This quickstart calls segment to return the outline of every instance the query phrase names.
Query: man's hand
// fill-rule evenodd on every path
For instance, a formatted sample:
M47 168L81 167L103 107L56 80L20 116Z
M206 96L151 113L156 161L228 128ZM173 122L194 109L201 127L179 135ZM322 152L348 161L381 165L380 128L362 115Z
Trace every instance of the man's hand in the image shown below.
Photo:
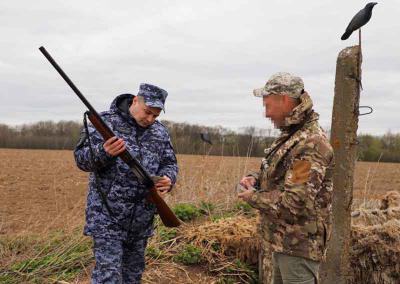
M254 187L254 186L256 183L256 179L252 176L246 176L241 179L240 184L246 188L247 189Z
M172 184L172 182L170 178L164 175L164 176L158 179L155 183L155 187L161 197L164 198L169 191L170 191Z
M245 191L238 193L238 198L239 198L247 202L250 200L254 193L254 190L252 189L246 189Z
M256 184L256 180L255 177L251 176L246 176L241 179L240 184L246 189L243 191L239 192L237 197L247 202L249 201L251 197L254 193L254 185Z
M116 156L123 152L126 148L125 146L125 142L121 139L115 136L110 138L103 144L103 147L106 152L107 153L112 156Z

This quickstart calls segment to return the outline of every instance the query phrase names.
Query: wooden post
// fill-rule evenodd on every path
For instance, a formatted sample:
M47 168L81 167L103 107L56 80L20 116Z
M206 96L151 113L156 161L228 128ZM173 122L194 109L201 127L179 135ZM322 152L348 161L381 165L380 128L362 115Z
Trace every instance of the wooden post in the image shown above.
M265 240L261 240L259 258L258 269L259 267L259 276L258 283L267 284L271 283L273 266L272 268L272 254L270 248L270 246Z
M353 186L354 170L356 159L357 143L357 134L359 109L360 83L361 59L359 46L347 47L339 53L337 60L334 102L331 129L331 143L334 149L335 165L333 179L333 229L328 247L327 261L323 263L320 270L320 275L321 283L326 284L344 284L348 281L350 274L349 251L349 247L351 239L351 208L353 196Z

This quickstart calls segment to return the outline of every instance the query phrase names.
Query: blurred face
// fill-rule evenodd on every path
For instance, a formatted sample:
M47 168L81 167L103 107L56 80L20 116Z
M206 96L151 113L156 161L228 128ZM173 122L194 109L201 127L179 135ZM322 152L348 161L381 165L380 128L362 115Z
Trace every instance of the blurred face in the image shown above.
M143 98L138 96L135 96L131 105L129 109L131 114L139 125L142 127L146 128L153 124L159 115L160 115L161 109L159 108L150 107L146 105Z
M285 122L285 118L289 116L291 112L296 105L295 101L286 95L269 95L263 97L263 104L265 108L265 117L270 118L276 128L283 127Z

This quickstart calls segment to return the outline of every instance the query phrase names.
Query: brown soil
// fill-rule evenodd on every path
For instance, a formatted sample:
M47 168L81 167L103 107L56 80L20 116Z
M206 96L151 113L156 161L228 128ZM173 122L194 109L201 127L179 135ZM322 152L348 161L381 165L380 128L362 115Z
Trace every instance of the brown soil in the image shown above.
M86 199L87 173L79 170L75 165L72 151L28 150L0 149L0 234L40 233L55 229L64 229L81 224L84 220L84 211ZM172 195L168 197L168 203L173 204L177 202L197 202L201 200L205 200L223 204L234 202L236 198L233 192L234 185L244 173L251 169L257 170L261 158L253 158L179 155L178 158L180 167L179 180ZM356 206L365 200L374 200L380 198L389 190L400 190L400 164L358 162L356 166L354 189L354 202Z

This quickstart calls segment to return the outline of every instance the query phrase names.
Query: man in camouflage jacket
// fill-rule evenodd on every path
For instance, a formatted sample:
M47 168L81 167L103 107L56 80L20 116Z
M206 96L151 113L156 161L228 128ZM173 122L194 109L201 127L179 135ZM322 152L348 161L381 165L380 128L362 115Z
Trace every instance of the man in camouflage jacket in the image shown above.
M153 232L153 219L156 207L145 199L148 189L140 183L127 164L116 156L126 149L131 153L152 176L159 176L155 186L161 196L169 192L176 180L178 170L177 162L167 129L156 119L164 107L167 95L166 91L150 84L141 84L138 95L124 94L119 96L112 102L110 110L100 114L102 118L117 136L105 141L92 125L82 131L81 138L74 152L76 163L81 170L90 172L86 212L86 223L83 234L92 236L94 241L94 253L96 264L92 274L92 283L140 283L141 276L145 266L144 253L148 238Z
M318 268L326 253L327 244L330 234L331 224L332 183L333 151L326 135L318 123L318 114L313 111L311 98L304 90L303 82L300 78L287 73L277 73L271 77L263 88L254 90L254 95L262 97L267 117L271 119L275 126L281 130L281 134L265 152L266 156L263 161L259 172L252 173L242 179L240 183L246 189L237 195L260 211L260 229L263 247L272 251L273 275L273 283L316 283L318 279ZM266 284L269 279L263 279Z

